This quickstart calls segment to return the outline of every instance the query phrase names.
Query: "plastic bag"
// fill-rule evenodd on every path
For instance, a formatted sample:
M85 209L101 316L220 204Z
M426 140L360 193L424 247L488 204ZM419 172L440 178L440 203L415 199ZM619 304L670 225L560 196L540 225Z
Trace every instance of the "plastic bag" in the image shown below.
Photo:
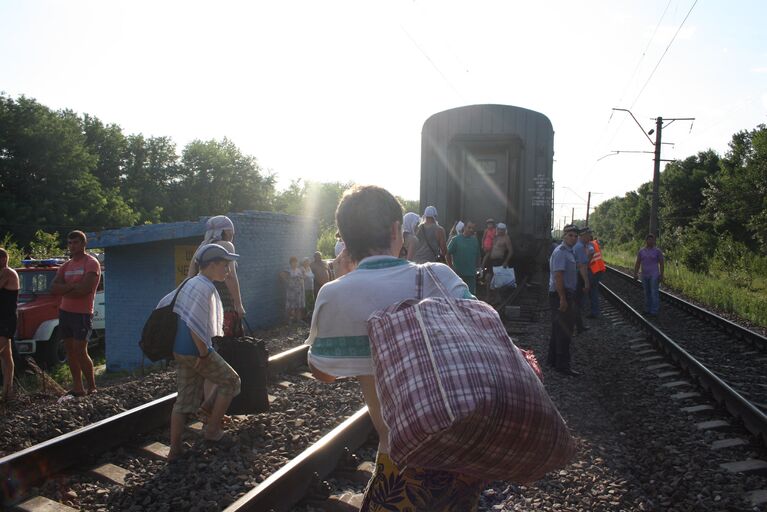
M516 287L516 282L515 273L513 268L506 268L502 266L493 266L493 276L490 285L491 289L495 289L502 288L507 286Z

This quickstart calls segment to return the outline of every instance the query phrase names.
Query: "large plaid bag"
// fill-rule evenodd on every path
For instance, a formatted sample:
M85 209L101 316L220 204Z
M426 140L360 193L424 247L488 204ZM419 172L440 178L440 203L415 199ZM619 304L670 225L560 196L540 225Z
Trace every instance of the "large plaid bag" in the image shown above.
M420 266L417 280L420 299L424 273L434 280L444 297L402 301L371 315L367 320L378 395L381 403L383 418L389 429L390 456L399 465L458 472L490 480L508 480L520 483L531 482L568 463L575 451L574 440L539 379L521 351L515 346L507 334L496 311L484 302L451 298L429 266Z

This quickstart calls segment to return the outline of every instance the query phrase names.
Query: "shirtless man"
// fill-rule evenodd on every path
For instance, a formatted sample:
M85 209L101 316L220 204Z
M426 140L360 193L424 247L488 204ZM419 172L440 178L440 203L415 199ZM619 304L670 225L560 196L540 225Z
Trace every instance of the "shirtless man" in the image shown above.
M507 233L507 226L503 223L497 223L496 231L491 250L486 253L483 259L482 266L485 272L485 280L489 292L493 274L493 267L498 266L508 267L513 253L513 248L510 238Z
M3 377L3 399L7 401L13 398L14 363L11 344L16 328L16 317L17 299L20 286L18 274L13 269L8 267L8 252L0 247L0 361Z
M92 327L92 322L94 299L101 272L99 261L85 252L87 241L85 234L81 231L71 231L67 237L67 243L71 258L59 268L52 284L51 293L62 296L59 308L59 329L63 339L69 367L72 375L73 388L69 393L75 396L82 396L87 392L83 388L82 376L84 375L88 394L96 391L94 367L87 349L88 337Z

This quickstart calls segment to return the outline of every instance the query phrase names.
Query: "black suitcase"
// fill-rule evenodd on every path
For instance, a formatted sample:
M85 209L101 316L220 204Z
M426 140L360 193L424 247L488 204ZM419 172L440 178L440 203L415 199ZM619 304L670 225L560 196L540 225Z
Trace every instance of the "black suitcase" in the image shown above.
M241 380L241 392L233 400L227 412L229 414L254 414L269 411L269 406L267 390L268 366L268 354L263 340L242 334L242 328L239 336L223 337L217 340L216 349L219 354L238 374Z

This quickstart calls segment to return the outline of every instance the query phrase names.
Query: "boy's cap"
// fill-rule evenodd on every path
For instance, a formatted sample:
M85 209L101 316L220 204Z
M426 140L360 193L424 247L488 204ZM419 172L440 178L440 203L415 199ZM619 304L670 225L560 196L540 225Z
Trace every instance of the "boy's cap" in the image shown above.
M435 218L438 216L436 207L432 206L427 206L424 211L423 217L431 217Z
M199 249L196 258L199 264L206 263L216 259L222 259L230 261L233 261L239 258L239 254L231 253L229 252L220 245L211 243L203 246Z

